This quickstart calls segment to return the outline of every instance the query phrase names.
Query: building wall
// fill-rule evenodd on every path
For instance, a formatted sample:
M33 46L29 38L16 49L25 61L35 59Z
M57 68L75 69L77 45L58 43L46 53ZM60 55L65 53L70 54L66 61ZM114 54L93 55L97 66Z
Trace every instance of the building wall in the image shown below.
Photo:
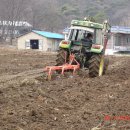
M106 49L106 55L113 55L114 51L113 52L114 46L114 36L112 34L111 37L108 41Z
M114 37L115 36L111 35L111 38L108 40L107 49L113 49L114 47L113 48L114 44L113 46L114 42Z
M129 46L130 44L130 34L115 34L115 45L118 46Z
M18 38L17 45L18 49L30 49L29 45L30 43L31 38L33 40L41 40L42 42L43 43L41 44L46 43L46 38L43 37L32 32L30 33L29 33L25 35ZM41 46L43 46L42 44ZM41 47L41 49L42 49L42 48Z
M117 51L130 51L130 34L125 34L117 33L113 33L110 40L108 42L107 48L107 52L114 51L112 52Z
M114 34L114 50L121 51L130 51L130 34Z
M57 51L59 47L59 44L61 40L55 39L47 39L47 44L48 42L47 46L48 44L47 48L48 46L48 51Z

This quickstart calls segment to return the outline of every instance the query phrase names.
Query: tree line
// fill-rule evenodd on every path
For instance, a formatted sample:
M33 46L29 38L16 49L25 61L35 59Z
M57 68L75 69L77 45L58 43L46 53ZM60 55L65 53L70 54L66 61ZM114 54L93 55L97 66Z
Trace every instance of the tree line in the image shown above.
M86 16L93 16L96 21L102 23L104 19L109 19L112 25L115 25L130 26L130 15L128 14L129 10L130 1L128 0L99 0L71 0L19 0L1 0L0 3L0 20L11 21L26 21L31 24L33 29L38 29L47 31L58 32L62 32L62 30L66 27L70 26L70 23L72 19L82 19ZM0 39L5 40L8 36L9 35L7 29L13 32L17 27L14 24L10 29L10 26L4 26L0 25L0 29L1 31L0 35ZM12 32L11 34L10 32L12 38L14 37ZM4 30L6 30L7 32L5 35Z

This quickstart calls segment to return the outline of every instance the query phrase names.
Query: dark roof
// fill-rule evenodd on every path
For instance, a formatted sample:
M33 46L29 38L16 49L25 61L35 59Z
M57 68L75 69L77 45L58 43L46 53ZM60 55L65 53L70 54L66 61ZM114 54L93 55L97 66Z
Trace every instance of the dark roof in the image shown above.
M112 26L111 29L112 34L113 33L117 33L130 34L130 27L117 26Z

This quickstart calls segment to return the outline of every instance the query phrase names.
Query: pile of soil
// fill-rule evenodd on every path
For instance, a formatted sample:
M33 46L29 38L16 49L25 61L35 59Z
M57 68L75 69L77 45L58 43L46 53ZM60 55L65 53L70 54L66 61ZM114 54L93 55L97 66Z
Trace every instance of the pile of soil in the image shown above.
M112 119L112 117L130 116L130 62L130 56L125 56L121 57L117 56L110 57L110 65L107 73L102 77L93 78L89 78L87 72L80 73L79 75L73 76L68 74L67 76L63 77L59 76L55 77L52 81L46 81L44 72L43 74L43 69L46 65L50 65L55 64L55 54L49 55L42 52L34 51L21 51L5 49L1 49L0 52L0 130L90 130L95 127L102 123L102 130L110 130L115 127L115 128L124 130L127 125L127 130L129 129L130 120L116 119ZM106 115L110 116L112 120L106 120L104 119Z

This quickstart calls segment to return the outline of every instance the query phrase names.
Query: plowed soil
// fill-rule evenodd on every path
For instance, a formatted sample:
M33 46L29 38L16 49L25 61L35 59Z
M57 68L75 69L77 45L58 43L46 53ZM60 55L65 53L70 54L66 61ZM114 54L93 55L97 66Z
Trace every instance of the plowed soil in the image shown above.
M47 65L54 65L56 56L53 54L46 54L42 52L36 51L19 51L12 49L1 48L0 51L0 130L90 130L95 127L102 123L101 130L112 130L112 128L116 128L113 130L130 130L130 119L112 119L112 117L126 116L130 116L130 56L110 56L110 64L106 75L92 79L88 77L88 72L83 70L78 73L78 75L72 76L71 73L67 74L63 77L59 76L55 76L52 81L47 81L43 72L43 68ZM104 119L106 115L110 116L112 120L106 120Z

